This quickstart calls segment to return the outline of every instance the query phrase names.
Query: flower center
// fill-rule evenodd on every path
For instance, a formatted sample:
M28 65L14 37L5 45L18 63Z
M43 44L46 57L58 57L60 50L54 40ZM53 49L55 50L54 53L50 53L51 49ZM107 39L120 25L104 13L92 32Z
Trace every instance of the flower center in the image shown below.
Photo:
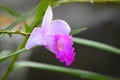
M59 41L57 45L59 50L61 51L62 49L61 43Z

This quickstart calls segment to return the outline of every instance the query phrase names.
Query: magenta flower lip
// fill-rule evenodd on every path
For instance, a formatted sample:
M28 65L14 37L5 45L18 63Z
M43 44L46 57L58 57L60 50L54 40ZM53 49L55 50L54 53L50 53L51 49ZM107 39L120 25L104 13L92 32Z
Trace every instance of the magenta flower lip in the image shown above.
M47 9L43 19L42 26L40 27L34 28L30 36L26 45L26 47L28 50L36 46L43 46L47 49L52 52L56 55L56 58L58 58L60 62L63 62L67 65L65 66L70 66L71 64L74 60L75 52L74 53L74 48L72 47L73 43L72 40L72 36L70 35L69 34L71 30L70 26L63 20L53 20L52 22L52 15L53 17L51 6L49 6L48 9Z

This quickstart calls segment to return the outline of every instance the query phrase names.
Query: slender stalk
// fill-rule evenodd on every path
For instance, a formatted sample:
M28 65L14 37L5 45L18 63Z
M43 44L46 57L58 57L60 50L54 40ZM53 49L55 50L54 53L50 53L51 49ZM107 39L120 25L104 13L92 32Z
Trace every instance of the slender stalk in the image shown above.
M53 6L57 6L62 4L75 3L79 3L77 2L82 3L93 3L91 4L96 3L116 3L120 4L120 0L57 0L59 1L55 1L51 3Z
M12 60L9 65L5 72L0 80L7 80L8 77L10 73L13 69L13 66L17 59L18 59L19 55L20 54L17 54L13 56ZM19 48L18 46L18 50L24 47L25 44L27 39L25 38L23 42L20 46Z
M120 3L120 0L61 0L56 2L57 5L62 4L70 3L79 2L92 3L112 3L112 2L116 3Z
M19 55L14 55L16 56L13 56L12 60L9 65L7 69L3 75L1 79L2 80L7 80L7 78L13 67L14 62L17 60L18 56Z
M0 30L0 34L4 33L10 35L11 36L13 34L19 34L25 36L25 37L29 37L30 35L30 33L23 32L19 31L20 30L14 31L4 30Z

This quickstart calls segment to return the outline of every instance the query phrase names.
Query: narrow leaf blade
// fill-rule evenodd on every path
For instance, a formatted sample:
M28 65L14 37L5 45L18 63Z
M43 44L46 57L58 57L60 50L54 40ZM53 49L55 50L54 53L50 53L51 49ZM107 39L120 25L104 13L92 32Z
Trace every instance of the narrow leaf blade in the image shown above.
M35 18L31 25L32 26L31 30L32 32L33 28L37 27L42 21L43 17L44 14L48 6L51 2L54 2L54 0L42 0L41 3L39 3L36 13Z
M83 27L83 28L72 30L70 34L73 35L74 35L80 32L87 30L87 27Z
M8 50L4 50L0 52L0 58L5 58L7 56L9 56L7 55L11 52Z
M4 61L17 54L20 54L28 50L24 48L13 52L7 51L3 51L0 55L0 63ZM4 53L3 54L3 52L4 52Z
M0 8L7 12L11 15L15 17L19 17L20 15L20 14L12 9L9 8L3 5L0 5Z
M90 40L81 38L73 37L73 41L78 44L83 45L89 46L92 47L103 50L108 51L113 53L120 54L120 49L106 44L95 41Z
M36 9L36 6L35 8L27 12L21 16L19 17L12 23L6 28L4 29L7 30L11 30L19 23L32 14ZM1 34L0 37L1 38L5 35L3 34Z
M22 62L18 62L14 64L13 69L13 70L18 69L22 67L29 67L39 69L50 71L55 72L66 74L72 75L77 77L84 78L92 80L117 80L110 77L96 73L88 71L77 69L63 67L52 65L40 63L27 61L20 61Z

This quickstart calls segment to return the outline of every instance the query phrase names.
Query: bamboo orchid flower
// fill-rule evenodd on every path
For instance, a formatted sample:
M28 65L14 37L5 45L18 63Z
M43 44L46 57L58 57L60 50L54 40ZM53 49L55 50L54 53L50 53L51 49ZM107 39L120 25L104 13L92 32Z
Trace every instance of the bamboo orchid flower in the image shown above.
M56 59L57 58L61 61L59 62L63 62L67 65L65 66L70 66L71 64L74 60L75 52L74 53L74 48L72 47L73 43L72 40L72 36L70 35L69 34L71 30L71 29L67 23L68 22L66 22L62 20L53 20L52 22L52 16L53 16L51 7L49 6L47 9L43 19L42 26L40 27L34 28L30 36L26 45L26 47L28 50L36 46L43 46L47 49L54 53L56 55Z

